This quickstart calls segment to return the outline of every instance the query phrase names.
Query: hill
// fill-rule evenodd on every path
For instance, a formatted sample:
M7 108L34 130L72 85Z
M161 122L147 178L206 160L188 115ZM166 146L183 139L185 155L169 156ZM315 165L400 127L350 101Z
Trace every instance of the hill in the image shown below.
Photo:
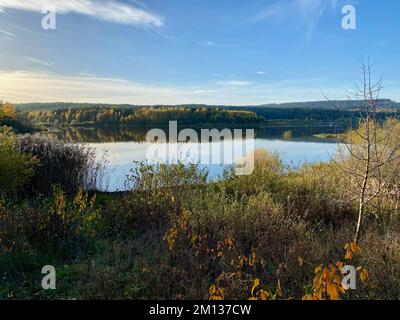
M25 103L16 105L18 111L47 111L71 109L102 109L114 107L118 107L120 109L124 109L146 107L161 107L192 108L211 108L234 109L250 108L285 109L308 109L335 110L337 107L341 109L350 111L355 110L363 101L351 100L337 100L335 101L312 101L306 102L276 103L257 105L245 105L241 106L219 105L192 104L178 105L145 105L121 104L82 103L57 102L49 103ZM384 109L400 109L400 103L394 101L389 99L381 99L379 102L379 108Z

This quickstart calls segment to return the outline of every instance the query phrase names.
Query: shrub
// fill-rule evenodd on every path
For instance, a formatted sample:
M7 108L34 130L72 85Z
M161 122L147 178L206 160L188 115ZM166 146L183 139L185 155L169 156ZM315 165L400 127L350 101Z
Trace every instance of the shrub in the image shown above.
M263 191L269 192L272 195L274 195L283 188L284 177L286 169L281 159L277 153L269 153L264 150L256 150L242 159L238 163L240 166L244 161L254 159L254 171L249 175L238 176L234 174L233 168L225 171L224 178L222 181L226 190L230 194L236 194L239 198L244 195L252 195L257 194Z
M83 249L82 244L96 235L99 212L95 206L95 196L91 198L81 188L72 200L67 198L66 194L60 189L54 186L53 195L47 198L30 201L26 200L22 202L16 203L5 198L1 199L0 204L0 254L16 250L30 251L35 250L42 250L43 252L54 253L64 255L64 253L75 253Z
M207 179L208 172L201 169L196 165L185 165L181 163L173 165L154 165L146 163L135 163L129 178L128 178L133 189L127 194L113 203L106 211L105 219L109 220L105 223L110 227L108 231L117 230L130 233L131 232L138 229L143 230L152 225L165 225L171 214L182 210L182 203L187 201L198 192L201 188L205 186Z
M225 297L233 299L247 299L253 278L258 277L267 279L275 285L277 281L276 273L282 264L289 268L297 265L297 254L303 254L306 250L307 228L302 222L285 214L283 206L274 202L269 194L264 192L237 200L229 196L221 189L219 193L212 189L208 193L204 193L203 201L192 202L189 209L184 210L183 214L171 220L170 228L166 233L164 237L170 251L172 268L178 277L187 277L186 295L190 298L203 298L209 284L216 281L225 283L226 287ZM292 290L302 282L292 274L290 280L283 275L280 279L285 285L288 291ZM168 275L172 282L171 274Z
M32 177L36 168L38 167L38 163L37 159L30 155L25 154L16 149L15 142L15 136L11 133L10 129L4 128L0 135L0 193L15 194L22 189L22 188Z
M299 168L285 167L278 154L271 154L263 150L258 150L246 157L254 157L254 170L251 175L239 176L235 176L232 171L226 173L222 183L228 194L235 195L238 200L243 196L255 195L264 192L268 192L274 201L284 206L286 212L290 215L302 217L315 225L326 224L335 226L339 226L344 222L353 217L352 204L344 192L346 187L346 182L340 175L337 168L334 163L314 164L304 164Z
M289 171L284 179L285 181L283 189L279 191L279 198L286 203L287 212L293 215L300 216L317 227L324 226L339 227L355 217L351 202L343 191L346 184L339 174L336 166L332 163L325 163L323 164L304 164L301 168Z
M33 194L41 193L46 195L52 193L52 185L59 185L68 194L77 192L80 187L90 188L94 188L98 185L101 169L101 165L96 162L94 153L91 149L81 145L70 144L36 135L23 135L17 139L18 150L22 152L33 156L40 160L41 166L36 168L35 173L30 182L26 187L26 191Z

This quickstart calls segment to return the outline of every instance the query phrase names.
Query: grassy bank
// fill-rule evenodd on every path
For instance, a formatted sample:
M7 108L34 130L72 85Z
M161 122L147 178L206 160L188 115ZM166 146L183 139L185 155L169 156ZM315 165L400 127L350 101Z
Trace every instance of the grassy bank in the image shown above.
M323 133L319 134L314 134L313 137L321 139L326 139L337 140L344 141L346 137L346 134L344 133Z

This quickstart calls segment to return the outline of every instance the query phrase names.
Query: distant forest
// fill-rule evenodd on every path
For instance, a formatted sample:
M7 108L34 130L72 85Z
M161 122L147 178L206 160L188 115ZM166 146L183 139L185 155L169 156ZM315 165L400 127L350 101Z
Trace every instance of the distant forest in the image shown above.
M178 121L178 125L217 124L239 125L256 124L264 122L264 118L249 110L232 110L205 108L187 108L165 107L160 108L152 107L125 108L117 107L109 107L105 108L58 109L51 111L31 111L22 113L22 117L26 120L36 124L58 126L86 126L107 127L138 125L142 126L163 125L168 125L168 121Z
M126 109L150 107L159 108L166 108L170 107L177 108L190 108L194 109L203 108L238 109L258 109L263 108L270 109L274 108L279 109L317 109L334 110L338 108L345 110L353 110L357 109L363 101L351 100L344 100L328 101L323 101L299 102L276 104L278 103L269 104L255 105L232 106L228 105L214 105L196 104L174 105L151 105L115 104L87 103L68 103L64 102L42 103L33 103L17 104L16 106L18 111L49 111L61 109L104 109L111 108ZM396 109L400 110L400 103L387 99L381 99L379 102L379 108L384 109Z
M309 102L265 105L259 106L218 106L196 105L153 106L120 105L98 104L66 103L41 103L21 104L17 105L17 109L24 120L36 124L51 126L84 126L109 127L139 125L144 126L167 125L169 121L177 120L179 125L196 125L213 124L236 125L287 124L307 123L308 124L357 123L360 117L358 108L362 102L356 101L325 101L321 102ZM379 118L384 119L388 117L399 116L400 112L400 105L390 100L379 100Z

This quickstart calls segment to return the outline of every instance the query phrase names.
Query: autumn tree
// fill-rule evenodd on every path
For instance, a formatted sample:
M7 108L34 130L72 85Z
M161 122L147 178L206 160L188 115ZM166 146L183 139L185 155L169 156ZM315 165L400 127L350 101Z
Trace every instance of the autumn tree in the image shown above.
M11 118L15 118L16 116L16 108L11 104L7 102L3 103L2 102L0 109L0 116L5 117Z
M339 144L338 152L335 161L343 175L347 187L350 200L356 200L358 205L358 215L353 243L359 242L360 234L367 209L369 208L378 215L384 210L398 210L399 190L397 182L399 176L400 160L400 122L394 118L383 121L378 120L380 95L382 88L382 79L373 84L370 63L363 63L361 85L357 85L354 96L359 103L358 113L360 118L358 127L349 131ZM394 197L396 198L396 204L394 208L383 207L383 203Z

